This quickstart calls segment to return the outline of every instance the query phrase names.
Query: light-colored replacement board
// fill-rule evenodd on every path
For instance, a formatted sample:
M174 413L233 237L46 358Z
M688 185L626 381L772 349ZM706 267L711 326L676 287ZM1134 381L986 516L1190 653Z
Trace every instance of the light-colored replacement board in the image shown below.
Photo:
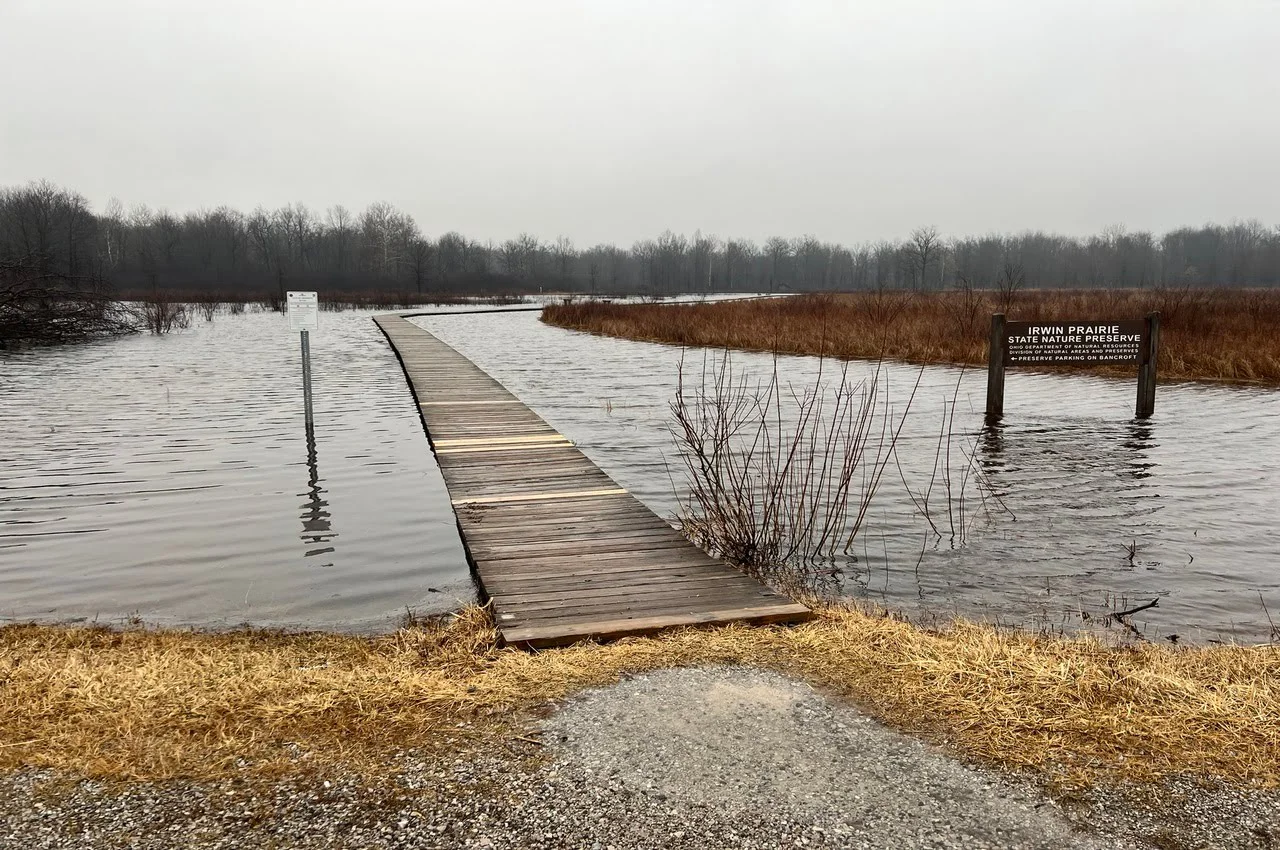
M491 600L498 627L505 642L532 647L556 646L589 639L606 639L698 624L796 622L812 616L806 608L699 550L600 470L568 440L473 363L428 332L396 315L374 318L400 359L446 484L473 569L486 596Z

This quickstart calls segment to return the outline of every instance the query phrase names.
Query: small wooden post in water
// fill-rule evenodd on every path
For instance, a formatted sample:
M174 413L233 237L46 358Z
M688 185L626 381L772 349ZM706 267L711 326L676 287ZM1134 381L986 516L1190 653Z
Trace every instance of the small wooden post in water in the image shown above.
M994 423L1003 417L1005 375L1004 338L1005 314L993 314L989 342L987 398L986 403L986 419L988 423Z
M1152 312L1145 317L1144 343L1140 357L1137 393L1136 418L1147 418L1153 415L1155 399L1157 371L1157 360L1159 347L1160 313Z

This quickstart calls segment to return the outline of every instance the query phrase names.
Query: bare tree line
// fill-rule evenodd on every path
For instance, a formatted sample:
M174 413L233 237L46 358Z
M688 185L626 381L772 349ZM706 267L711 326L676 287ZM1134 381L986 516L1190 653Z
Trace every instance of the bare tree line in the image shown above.
M252 295L298 287L335 291L376 290L419 294L529 292L541 289L617 294L914 289L1092 288L1162 286L1280 286L1280 230L1255 220L1174 230L1162 235L1113 227L1093 237L1077 238L1036 232L948 239L932 227L920 227L906 239L845 246L808 236L754 240L668 232L626 247L603 244L580 249L565 235L546 242L526 232L502 242L478 242L454 231L429 239L409 214L380 201L357 213L339 205L318 212L298 203L245 213L226 207L181 214L112 201L98 214L79 193L43 181L0 190L0 259L34 258L39 272L107 281L126 292L165 289Z

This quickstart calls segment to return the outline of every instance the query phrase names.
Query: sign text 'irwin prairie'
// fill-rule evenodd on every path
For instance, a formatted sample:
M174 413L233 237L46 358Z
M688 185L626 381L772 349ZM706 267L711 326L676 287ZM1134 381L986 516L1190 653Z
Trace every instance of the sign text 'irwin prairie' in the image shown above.
M1007 322L1004 326L1004 365L1039 364L1113 364L1138 363L1143 349L1145 321L1129 321L1053 323L1023 322Z

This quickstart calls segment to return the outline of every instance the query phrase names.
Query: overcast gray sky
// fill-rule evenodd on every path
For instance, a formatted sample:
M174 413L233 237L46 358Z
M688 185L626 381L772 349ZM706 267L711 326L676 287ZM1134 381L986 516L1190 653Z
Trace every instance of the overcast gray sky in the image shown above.
M479 239L568 234L578 245L649 237L666 228L756 238L807 233L848 243L901 236L919 224L935 224L947 235L1037 229L1084 235L1115 223L1149 229L1253 217L1280 224L1280 2L1276 0L1041 2L1037 0L808 2L614 2L329 0L0 0L0 185L44 177L82 191L99 210L110 196L179 212L224 203L244 209L301 201L312 207L386 200L412 213L429 236L452 228Z

